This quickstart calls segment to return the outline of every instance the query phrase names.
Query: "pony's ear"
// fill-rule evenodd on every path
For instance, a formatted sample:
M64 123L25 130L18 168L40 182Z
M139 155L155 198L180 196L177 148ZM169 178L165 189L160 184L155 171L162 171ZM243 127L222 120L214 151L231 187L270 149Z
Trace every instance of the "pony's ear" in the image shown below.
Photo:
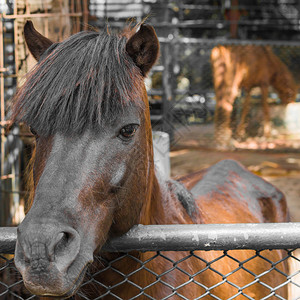
M138 32L133 35L128 41L126 45L126 50L129 55L133 60L135 64L139 67L143 76L146 76L148 72L157 60L159 52L159 43L155 31L153 27L148 25L142 24Z
M32 22L31 21L27 21L24 27L24 34L26 43L30 52L37 61L39 60L42 55L53 43L53 42L39 33L34 27Z

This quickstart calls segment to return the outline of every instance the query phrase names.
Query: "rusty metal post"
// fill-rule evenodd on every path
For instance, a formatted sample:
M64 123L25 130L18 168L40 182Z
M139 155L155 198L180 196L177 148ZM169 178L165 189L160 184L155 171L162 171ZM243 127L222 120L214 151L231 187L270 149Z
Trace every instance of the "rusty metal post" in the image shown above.
M10 214L10 198L3 197L3 189L6 185L5 184L6 182L4 177L9 174L5 174L5 143L6 139L5 134L5 127L7 124L5 120L5 101L4 96L5 98L4 89L4 72L8 70L4 67L4 40L3 36L4 32L3 23L3 17L1 13L0 18L0 107L1 111L0 118L1 133L0 137L1 149L1 179L0 214L0 225L7 225L7 220Z
M1 176L4 176L4 167L5 151L4 147L5 131L4 125L5 117L5 111L4 90L4 76L3 72L5 71L4 64L4 47L3 42L4 44L3 37L3 19L1 14L0 25L0 97L1 101L0 105L1 113L0 119L1 117L1 169Z
M88 0L83 0L83 17L82 15L83 23L83 30L87 30L88 28L88 23L89 19L88 21L89 13L88 4Z

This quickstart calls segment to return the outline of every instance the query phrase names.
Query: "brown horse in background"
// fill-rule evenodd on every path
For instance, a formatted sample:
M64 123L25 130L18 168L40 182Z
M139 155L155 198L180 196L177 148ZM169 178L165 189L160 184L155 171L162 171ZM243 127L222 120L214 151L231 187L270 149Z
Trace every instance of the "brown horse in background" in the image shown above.
M213 71L214 86L216 97L215 132L215 140L219 146L228 146L232 136L232 132L230 126L231 116L234 102L240 90L244 88L245 96L240 121L237 130L237 136L242 138L245 134L246 118L250 109L251 94L250 93L252 88L256 87L260 87L261 91L261 98L264 115L263 125L264 135L269 136L271 127L270 124L270 117L268 101L268 90L271 85L278 94L283 104L288 104L296 99L297 88L292 75L285 64L273 53L270 47L266 46L262 46L248 45L244 46L240 45L236 46L231 46L218 46L213 48L211 54L211 60Z
M148 25L141 24L138 31L134 28L126 30L119 35L93 32L81 32L58 44L54 44L35 30L29 21L25 26L25 36L28 47L38 63L16 95L14 114L16 121L24 121L29 125L36 138L36 150L32 171L33 187L31 208L18 228L15 263L22 276L27 289L36 295L66 298L76 293L84 277L87 268L94 260L94 254L100 254L109 262L118 258L120 254L100 252L102 247L108 239L125 234L133 225L170 224L247 223L280 222L288 221L286 202L282 193L273 186L250 172L238 163L231 160L224 160L205 170L182 178L178 181L161 179L155 170L153 158L152 135L149 106L144 82L144 78L157 59L159 45L154 29ZM138 261L128 257L113 264L115 271L109 268L94 278L99 282L112 288L110 292L122 299L129 299L136 296L140 299L149 299L136 287L147 288L146 293L154 299L160 299L172 295L169 299L178 299L172 288L183 285L176 291L189 300L204 295L204 299L213 299L200 285L192 282L185 284L189 279L184 272L195 275L194 279L208 287L216 286L211 292L221 299L227 299L238 293L237 288L225 283L218 286L221 276L209 269L204 272L198 271L208 267L205 262L195 257L184 259L190 252L171 252L167 254L173 261L180 261L180 268L164 274L163 281L157 282L156 274L161 274L169 269L169 262L161 257L147 262L147 269L141 269L130 276L131 284L118 273L128 274L140 267ZM237 263L228 256L214 263L212 267L223 274L230 274L230 281L243 288L243 293L260 300L271 292L259 280L250 285L254 278L250 272L261 274L271 268L268 260L256 258L248 267L250 273L237 268ZM263 282L272 287L281 285L281 276L275 269L263 275ZM276 262L283 258L283 254L279 249L263 253L266 259ZM243 262L253 255L252 250L231 251L231 254ZM92 285L84 286L90 299L106 292L100 285L96 290ZM211 261L219 256L219 252L194 251L203 260ZM131 252L132 256L145 262L153 253ZM283 286L276 290L277 295L287 298L287 287ZM279 264L277 268L287 274L286 264ZM95 261L98 271L108 266ZM104 299L116 299L111 293ZM240 293L235 299L245 299Z

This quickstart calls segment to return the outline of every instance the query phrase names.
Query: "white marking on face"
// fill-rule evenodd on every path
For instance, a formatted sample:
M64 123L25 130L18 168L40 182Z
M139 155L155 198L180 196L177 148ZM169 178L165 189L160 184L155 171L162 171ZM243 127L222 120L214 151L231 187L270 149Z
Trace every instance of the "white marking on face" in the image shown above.
M122 180L125 174L126 168L125 162L122 162L119 166L115 173L114 173L110 182L111 185L114 186L118 186Z

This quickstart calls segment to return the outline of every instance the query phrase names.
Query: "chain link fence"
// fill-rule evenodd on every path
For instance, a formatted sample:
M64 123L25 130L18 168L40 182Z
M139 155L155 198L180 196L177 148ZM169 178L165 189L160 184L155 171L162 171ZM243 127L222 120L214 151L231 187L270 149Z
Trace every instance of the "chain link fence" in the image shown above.
M293 248L299 248L299 223L287 223L285 224L243 224L138 226L132 229L127 235L113 240L104 246L103 255L95 257L94 264L90 266L75 299L156 299L153 295L157 290L161 290L160 299L287 299L300 299L300 263L298 250ZM0 259L0 299L37 299L37 297L28 293L24 287L21 277L14 265L12 256L8 254L1 254ZM147 283L142 286L137 283L139 277L148 277ZM199 269L195 272L191 272L188 264L199 265ZM274 252L280 253L279 259L272 259ZM128 267L125 273L121 266L124 262ZM163 266L158 273L156 266ZM6 234L6 243L11 243L15 237L9 242ZM289 297L284 293L289 289ZM124 291L130 291L126 294L124 298ZM1 248L2 252L4 248L3 242ZM12 252L8 247L6 252ZM108 278L115 278L112 282Z

